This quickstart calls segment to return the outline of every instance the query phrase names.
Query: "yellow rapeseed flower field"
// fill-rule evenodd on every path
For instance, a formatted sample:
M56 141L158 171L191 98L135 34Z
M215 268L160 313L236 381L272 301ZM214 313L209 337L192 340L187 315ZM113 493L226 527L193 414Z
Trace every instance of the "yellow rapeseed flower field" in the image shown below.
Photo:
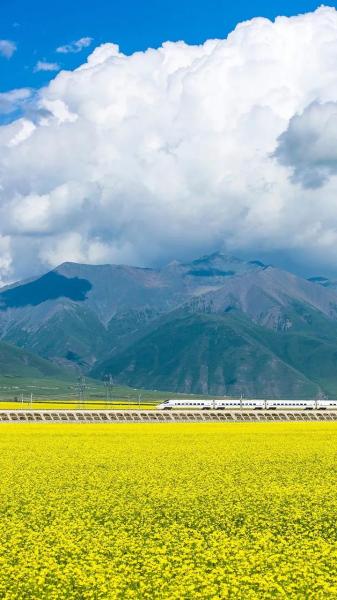
M337 424L332 423L216 424L125 424L118 425L0 424L0 511L0 598L7 600L36 599L54 600L123 598L152 599L243 599L274 598L318 599L337 598Z

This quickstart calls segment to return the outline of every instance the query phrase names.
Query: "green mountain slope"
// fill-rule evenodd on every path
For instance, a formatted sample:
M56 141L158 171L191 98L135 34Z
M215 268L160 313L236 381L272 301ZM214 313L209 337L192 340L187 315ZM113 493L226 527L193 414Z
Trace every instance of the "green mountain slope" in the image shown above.
M185 392L274 396L314 396L322 394L337 395L337 291L315 281L308 281L293 274L256 261L245 262L218 252L187 263L173 262L159 270L118 265L84 265L66 263L43 276L0 290L0 338L63 367L71 368L73 376L78 373L91 373L100 378L111 373L117 381L128 385ZM21 366L14 361L19 375Z
M27 347L58 364L67 367L75 367L86 371L104 351L107 343L107 332L95 314L85 307L74 304L69 304L59 308L35 333L33 337L25 336L20 329L16 332L12 330L10 339L16 344Z
M35 355L29 352L3 342L0 342L0 377L16 377L18 376L28 378L40 378L44 377L65 378L65 374L64 370L50 362Z
M110 373L120 381L139 387L146 386L183 392L264 396L315 396L322 393L321 382L311 377L308 369L302 369L300 357L304 345L300 343L297 350L293 341L300 339L297 334L281 334L271 331L267 331L258 325L251 323L244 315L228 313L224 315L204 314L182 314L166 321L121 352L95 368L92 374L98 378ZM323 360L327 347L323 344L317 351L316 360ZM334 347L337 353L337 340ZM302 341L306 341L305 334Z
M94 363L122 345L129 336L146 326L149 321L176 308L197 294L219 289L229 279L237 274L254 273L264 268L262 264L248 263L218 252L186 264L174 262L161 269L140 268L123 265L89 265L66 263L42 276L0 289L0 338L61 364L84 370L90 369Z

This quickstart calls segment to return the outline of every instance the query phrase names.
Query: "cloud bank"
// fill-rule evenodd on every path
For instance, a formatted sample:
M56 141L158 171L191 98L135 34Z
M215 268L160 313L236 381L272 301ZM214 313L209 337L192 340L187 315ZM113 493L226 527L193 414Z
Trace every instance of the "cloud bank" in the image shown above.
M166 42L161 48L124 56L113 43L96 48L83 66L72 72L61 71L35 98L26 116L0 128L0 279L11 279L69 260L94 263L125 262L148 265L176 258L183 258L220 248L233 253L245 251L255 258L265 252L286 252L293 257L300 255L318 263L321 268L337 265L337 11L323 6L318 11L290 18L280 17L274 22L261 18L242 23L224 40L210 40L200 46Z

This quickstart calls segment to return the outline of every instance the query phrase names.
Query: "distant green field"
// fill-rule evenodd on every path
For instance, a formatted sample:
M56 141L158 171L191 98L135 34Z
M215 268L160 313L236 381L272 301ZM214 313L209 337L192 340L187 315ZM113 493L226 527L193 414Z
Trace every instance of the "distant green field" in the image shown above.
M117 385L107 389L103 382L91 379L86 379L83 399L80 403L80 398L77 377L62 380L49 378L32 379L15 377L0 377L0 409L13 408L26 408L31 406L31 394L33 401L33 406L37 408L65 408L74 409L79 407L86 408L133 408L137 407L144 408L150 408L167 398L177 397L184 398L193 397L193 395L181 394L170 392L151 390L135 389L130 387Z
M66 401L64 402L60 402L56 400L44 400L46 401L32 402L34 403L26 402L22 403L5 401L0 402L0 410L63 410L76 410L80 409L93 410L133 410L137 409L146 410L151 410L155 409L159 402L122 402L117 400L113 402L107 402L87 401L83 403Z

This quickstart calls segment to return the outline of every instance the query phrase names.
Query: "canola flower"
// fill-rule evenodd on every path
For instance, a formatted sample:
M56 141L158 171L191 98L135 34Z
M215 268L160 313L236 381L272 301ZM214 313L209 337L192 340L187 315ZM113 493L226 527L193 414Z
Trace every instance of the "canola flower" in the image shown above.
M55 600L72 599L217 599L304 598L321 599L337 597L337 423L320 423L178 424L73 425L49 424L0 424L0 597L6 600L37 599Z

